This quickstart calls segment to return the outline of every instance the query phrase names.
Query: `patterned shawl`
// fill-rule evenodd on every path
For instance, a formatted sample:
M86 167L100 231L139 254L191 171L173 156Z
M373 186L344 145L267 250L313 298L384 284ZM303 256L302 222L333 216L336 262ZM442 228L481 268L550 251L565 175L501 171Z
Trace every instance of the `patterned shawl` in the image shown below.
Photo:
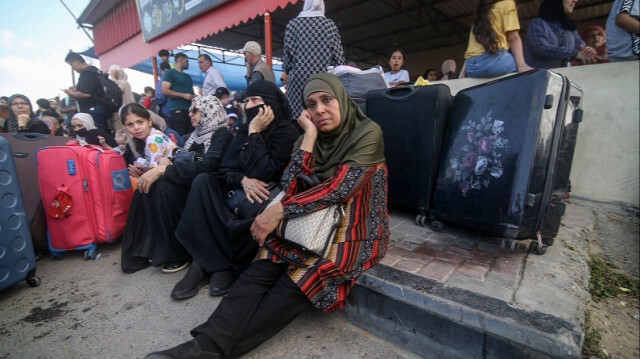
M205 95L203 96L196 96L193 100L190 110L190 112L198 109L201 114L201 122L195 127L195 131L189 137L180 151L188 151L194 142L205 147L204 148L205 154L209 147L213 133L217 130L224 127L228 127L228 118L224 107L218 98L213 95Z

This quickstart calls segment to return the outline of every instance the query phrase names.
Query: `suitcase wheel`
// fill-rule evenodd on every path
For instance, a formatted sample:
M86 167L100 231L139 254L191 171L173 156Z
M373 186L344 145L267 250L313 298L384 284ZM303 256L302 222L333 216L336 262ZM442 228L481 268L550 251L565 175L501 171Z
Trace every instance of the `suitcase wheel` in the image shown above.
M529 247L529 252L539 255L543 255L546 253L548 246L544 243L540 245L536 240L532 241Z
M84 251L83 256L85 260L89 260L90 259L95 260L97 257L97 251L94 249L88 249Z
M31 287L37 287L41 284L41 280L39 277L33 276L32 277L28 277L26 280L27 284Z
M442 222L435 220L431 222L431 229L436 232L440 232L444 229L444 225Z
M56 260L62 260L64 256L62 253L56 252L51 252L51 257Z
M417 214L415 221L416 225L424 227L426 227L428 223L428 217L424 215L419 214L418 216Z

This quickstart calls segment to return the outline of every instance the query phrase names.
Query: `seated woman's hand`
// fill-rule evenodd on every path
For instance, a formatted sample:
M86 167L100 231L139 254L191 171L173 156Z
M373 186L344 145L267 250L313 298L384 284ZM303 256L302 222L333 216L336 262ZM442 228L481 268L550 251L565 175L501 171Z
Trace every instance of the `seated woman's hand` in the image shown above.
M166 157L162 157L158 162L160 166L161 165L167 166L172 165L172 163L170 159Z
M318 135L317 134L317 128L313 122L312 122L310 113L306 110L303 110L300 115L297 121L300 126L303 130L305 134L309 133Z
M249 127L249 134L255 133L259 133L265 129L273 122L274 118L273 110L269 106L265 105L264 107L259 109L258 115L250 122Z
M141 175L137 183L138 185L138 190L142 193L148 193L152 184L165 172L166 166L160 165L149 170Z
M135 164L130 164L128 167L128 171L130 176L136 178L140 177L144 172L144 170L139 166Z
M106 139L102 136L97 136L97 138L100 144L103 148L111 150L113 148L107 144Z
M262 181L257 179L249 178L245 176L242 180L241 183L247 199L251 204L256 202L261 203L269 198L268 184Z
M280 223L284 217L282 205L279 202L265 209L259 216L258 214L251 226L251 230L252 238L258 242L262 247L268 235L274 231Z

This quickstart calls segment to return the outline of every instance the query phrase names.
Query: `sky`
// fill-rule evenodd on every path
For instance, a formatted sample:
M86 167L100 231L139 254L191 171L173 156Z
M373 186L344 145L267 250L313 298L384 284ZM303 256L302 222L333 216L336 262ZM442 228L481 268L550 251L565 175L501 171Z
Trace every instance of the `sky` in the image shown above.
M81 52L93 46L91 41L77 25L72 17L59 0L30 0L16 1L0 0L3 10L3 19L0 23L0 96L9 96L16 93L24 94L34 102L39 98L52 98L59 95L62 99L65 95L61 90L72 85L71 69L63 60L70 49L77 52ZM126 69L133 91L141 93L145 86L154 86L152 76L132 70ZM63 0L77 18L91 0ZM97 60L87 60L98 66Z

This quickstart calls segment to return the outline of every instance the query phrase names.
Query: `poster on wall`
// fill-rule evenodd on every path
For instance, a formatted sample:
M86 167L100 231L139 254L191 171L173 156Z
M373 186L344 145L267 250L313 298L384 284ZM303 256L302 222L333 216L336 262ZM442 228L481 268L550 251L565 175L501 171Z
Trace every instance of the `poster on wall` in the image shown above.
M146 43L196 16L228 1L229 0L136 0L143 37Z

